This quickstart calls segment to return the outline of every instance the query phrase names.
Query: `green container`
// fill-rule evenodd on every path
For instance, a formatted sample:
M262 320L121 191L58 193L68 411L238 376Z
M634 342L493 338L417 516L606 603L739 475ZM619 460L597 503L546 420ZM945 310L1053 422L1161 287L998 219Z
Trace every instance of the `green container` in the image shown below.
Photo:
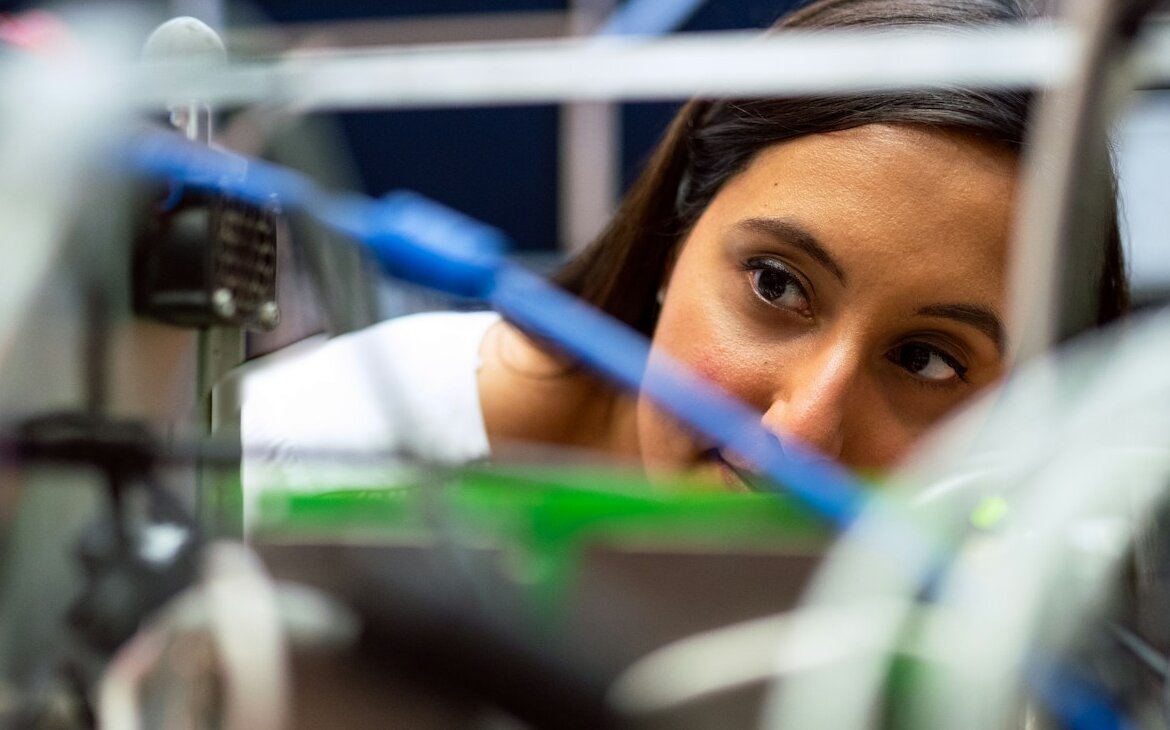
M535 467L482 467L444 473L420 473L417 480L377 489L336 487L312 492L269 492L262 495L253 534L256 540L376 540L412 542L441 539L457 545L500 547L509 555L521 580L530 584L537 605L554 609L572 578L583 545L613 542L720 550L750 549L813 550L825 545L831 533L824 523L784 494L742 494L649 484L638 476L607 470L570 470Z

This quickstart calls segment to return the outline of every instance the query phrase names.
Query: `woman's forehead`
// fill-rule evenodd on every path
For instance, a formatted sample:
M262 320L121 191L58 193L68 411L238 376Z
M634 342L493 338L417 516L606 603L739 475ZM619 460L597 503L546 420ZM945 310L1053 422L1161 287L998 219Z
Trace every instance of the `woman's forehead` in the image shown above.
M944 293L998 309L1003 293L1015 188L1016 161L1012 153L963 135L899 126L873 125L838 132L806 136L768 148L745 170L721 189L697 223L685 248L696 265L708 257L725 256L737 241L766 248L823 252L818 265L857 290L871 289L891 305L900 300L931 303Z
M713 200L707 212L724 228L754 218L795 219L829 244L864 239L889 253L909 254L922 246L986 242L989 253L1003 254L994 250L1007 240L1015 195L1017 162L1011 152L962 134L891 125L870 125L839 132L810 135L772 146L759 154L745 171L730 180Z
M928 171L931 177L958 172L972 177L1003 178L1005 182L1013 182L1018 170L1017 154L1008 147L958 129L902 124L869 124L853 128L806 135L779 142L760 151L748 166L745 175L760 167L770 168L763 174L784 173L783 166L791 167L786 177L797 173L809 176L845 174L853 181L883 184L896 181L900 172L912 171L916 179Z

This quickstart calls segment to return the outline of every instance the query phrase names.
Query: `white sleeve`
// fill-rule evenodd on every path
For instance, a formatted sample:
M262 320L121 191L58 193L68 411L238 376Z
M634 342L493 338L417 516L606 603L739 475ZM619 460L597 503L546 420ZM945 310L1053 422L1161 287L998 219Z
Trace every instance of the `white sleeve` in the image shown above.
M319 458L329 452L385 453L395 451L430 462L456 464L486 458L489 450L476 384L480 344L487 329L500 319L496 313L429 313L396 319L333 340L297 345L250 368L242 383L241 431L246 457L242 466L245 493L267 488L307 488L384 485L402 472L402 466L370 468L370 462Z

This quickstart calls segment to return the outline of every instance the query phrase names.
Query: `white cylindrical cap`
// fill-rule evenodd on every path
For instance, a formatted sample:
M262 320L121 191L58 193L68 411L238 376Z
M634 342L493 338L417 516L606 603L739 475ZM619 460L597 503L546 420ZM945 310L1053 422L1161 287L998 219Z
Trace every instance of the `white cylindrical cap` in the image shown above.
M176 17L164 23L154 30L145 42L143 50L143 59L150 61L173 61L221 63L226 62L226 48L220 37L210 26L193 17Z

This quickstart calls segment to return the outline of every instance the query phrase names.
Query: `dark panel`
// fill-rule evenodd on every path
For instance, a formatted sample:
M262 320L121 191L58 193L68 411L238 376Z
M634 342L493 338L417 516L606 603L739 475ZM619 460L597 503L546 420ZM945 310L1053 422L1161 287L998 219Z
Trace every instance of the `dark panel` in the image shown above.
M664 135L669 123L680 107L682 103L636 103L623 105L621 116L621 144L623 152L621 163L621 184L623 190L627 189L634 181L644 168L656 146Z
M251 7L277 22L284 22L406 16L411 15L432 15L495 12L516 12L542 10L562 10L566 8L566 0L334 0L325 3L320 0L263 0L258 2L242 3L232 3L233 7Z
M807 3L802 0L774 0L770 2L762 2L758 0L707 0L682 30L728 30L750 28L765 28L790 9Z
M410 188L501 229L512 238L518 250L556 248L556 208L557 110L552 107L511 107L431 111L367 112L341 114L341 126L354 151L354 157L367 193L377 196L399 188Z

